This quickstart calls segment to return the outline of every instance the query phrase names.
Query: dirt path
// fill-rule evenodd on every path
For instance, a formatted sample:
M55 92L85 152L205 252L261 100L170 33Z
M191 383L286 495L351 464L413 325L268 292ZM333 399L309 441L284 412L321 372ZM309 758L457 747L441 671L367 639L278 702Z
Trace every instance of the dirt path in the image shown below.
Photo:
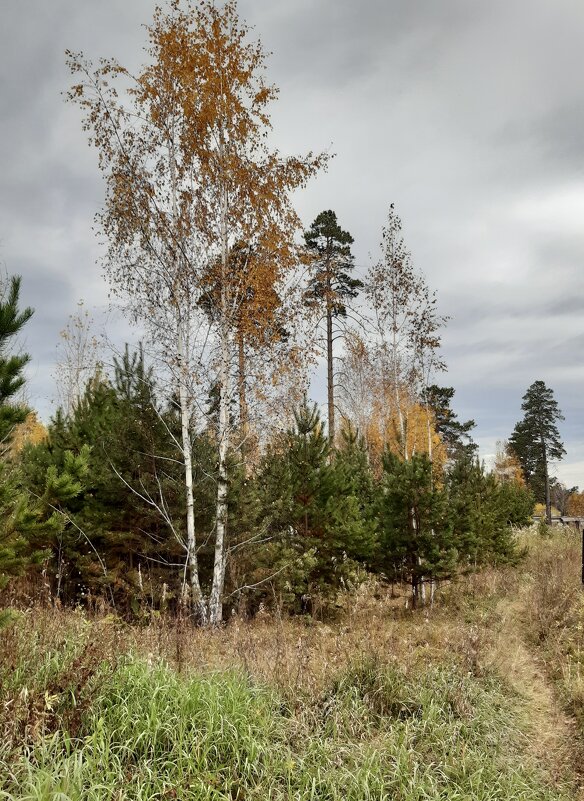
M568 781L576 787L574 798L578 801L584 801L584 753L575 722L561 707L552 684L546 675L544 666L534 649L528 645L524 633L525 592L521 591L515 600L508 599L501 601L497 611L500 618L500 626L495 634L489 661L509 682L513 688L525 701L525 727L528 737L529 749L554 780L559 782Z

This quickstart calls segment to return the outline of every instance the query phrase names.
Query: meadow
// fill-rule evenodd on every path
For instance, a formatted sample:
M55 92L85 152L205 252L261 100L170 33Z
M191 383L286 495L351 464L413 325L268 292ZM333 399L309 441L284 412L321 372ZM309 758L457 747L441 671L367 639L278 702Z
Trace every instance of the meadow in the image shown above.
M544 537L532 530L521 535L530 552L519 568L491 569L440 588L432 609L407 610L404 596L372 583L346 599L336 618L324 621L262 613L248 621L235 617L218 631L199 630L185 621L155 616L137 627L104 610L101 614L49 607L13 608L4 613L0 659L0 798L16 801L99 801L287 799L420 801L426 799L494 801L583 798L584 668L584 596L580 583L580 539L564 529Z

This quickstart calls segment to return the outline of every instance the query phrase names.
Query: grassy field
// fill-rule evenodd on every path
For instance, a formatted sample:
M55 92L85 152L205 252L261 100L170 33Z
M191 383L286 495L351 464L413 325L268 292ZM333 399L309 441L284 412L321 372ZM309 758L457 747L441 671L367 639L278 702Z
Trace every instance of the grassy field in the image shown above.
M556 536L539 544L530 555L528 584L524 605L527 638L545 664L547 675L553 679L563 705L577 722L580 734L584 733L584 589L581 584L582 535L573 535L569 537Z
M519 571L488 572L444 589L434 610L406 613L402 599L389 599L366 588L336 624L266 617L249 622L234 620L221 631L203 632L173 621L156 620L143 627L130 627L111 615L88 619L82 612L36 608L15 614L0 636L0 798L39 801L161 799L197 800L292 799L482 800L580 799L580 738L575 719L584 724L580 650L583 646L584 607L580 588L578 539L560 533L552 539L531 538L530 556Z

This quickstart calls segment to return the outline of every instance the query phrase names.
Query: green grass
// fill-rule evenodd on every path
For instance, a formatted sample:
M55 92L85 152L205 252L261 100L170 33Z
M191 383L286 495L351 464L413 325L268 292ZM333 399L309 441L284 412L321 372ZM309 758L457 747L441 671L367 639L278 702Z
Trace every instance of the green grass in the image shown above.
M3 755L0 797L17 801L144 801L148 799L177 799L181 801L275 799L422 801L426 799L493 801L570 798L555 788L526 754L514 700L495 677L478 678L452 665L429 665L408 671L364 656L331 679L328 686L316 696L285 697L270 688L258 686L240 673L226 672L207 675L181 675L164 664L126 657L114 665L102 661L79 694L82 710L73 735L67 729L67 705L73 703L67 689L62 690L68 701L50 695L44 729L24 748ZM67 673L72 659L69 647L61 668Z

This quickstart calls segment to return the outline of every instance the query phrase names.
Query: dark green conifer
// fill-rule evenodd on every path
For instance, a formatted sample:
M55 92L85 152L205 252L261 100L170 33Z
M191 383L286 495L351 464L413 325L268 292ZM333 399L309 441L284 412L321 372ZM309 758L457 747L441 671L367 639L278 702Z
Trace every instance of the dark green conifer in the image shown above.
M14 426L24 421L29 410L22 404L15 402L15 397L25 382L23 371L30 358L28 354L10 354L9 349L13 340L33 314L33 310L28 307L21 311L19 309L19 298L21 282L20 277L12 277L8 286L4 286L0 299L0 452L5 451L10 439Z
M509 444L521 464L526 482L532 490L538 502L545 503L547 523L551 525L551 506L549 464L551 460L559 460L566 454L556 423L564 418L553 395L553 390L548 388L542 380L533 383L524 394L521 408L525 413L523 419L517 423L509 440Z
M484 466L475 458L467 454L462 456L453 466L448 477L448 494L449 512L452 523L453 540L458 550L460 570L475 570L487 564L514 564L520 556L511 524L526 522L524 516L525 508L517 498L513 498L506 486L498 483L494 474L486 472Z
M39 495L47 470L64 471L68 452L80 454L88 450L88 473L83 490L67 504L74 523L50 543L52 558L47 571L61 600L77 602L87 593L113 601L122 609L130 607L132 598L158 598L165 579L170 587L169 595L176 595L176 584L168 576L176 577L179 571L174 567L165 569L165 564L177 562L180 547L154 507L145 498L159 500L158 477L171 512L179 494L173 484L173 462L163 460L172 456L163 446L167 441L164 425L152 404L152 387L142 352L132 354L127 350L114 365L114 383L99 375L93 378L70 416L66 417L59 411L50 424L48 441L27 449L23 455L23 466L30 489Z
M14 427L25 420L28 410L21 404L15 402L15 397L24 384L23 370L30 358L27 354L15 355L10 353L9 348L14 338L33 314L32 309L19 310L20 277L12 277L0 296L0 589L7 584L10 577L22 573L29 562L31 552L28 536L35 523L35 514L30 508L26 497L20 491L15 466L8 461L8 452Z
M349 584L358 574L358 564L371 564L375 546L375 528L371 505L373 491L364 447L350 432L345 436L340 449L330 459L330 447L316 405L310 406L306 402L295 412L295 425L266 453L257 481L260 498L259 505L266 529L272 537L272 544L269 550L275 563L281 564L285 553L290 569L284 572L298 607L300 597L318 594L324 597ZM276 543L282 555L276 552Z
M441 387L437 385L431 385L425 389L424 396L426 402L434 414L436 430L444 443L449 460L456 460L466 454L471 455L476 452L477 446L473 441L470 433L475 426L474 420L469 420L463 423L458 420L458 416L453 410L451 405L455 392L453 387Z
M389 451L384 454L381 491L377 499L377 515L379 523L380 565L391 579L410 583L412 590L412 602L414 606L419 602L422 591L422 582L449 577L455 573L458 554L452 538L450 522L448 518L445 494L432 480L432 465L426 454L416 454L409 460L403 461Z
M331 446L334 442L335 428L334 374L333 354L334 336L333 324L335 319L347 317L347 302L357 297L359 290L363 287L363 283L351 275L354 265L354 258L351 252L351 246L354 240L350 233L339 226L335 212L331 210L320 212L304 235L307 250L313 262L313 272L305 296L307 302L321 310L326 324L328 414L328 436Z
M62 469L58 470L55 465L47 466L39 475L38 492L30 492L23 484L22 470L19 461L9 457L8 450L14 426L25 419L28 411L24 406L15 402L15 397L24 384L23 370L29 359L28 355L9 355L8 346L32 315L31 308L19 311L20 277L11 279L0 302L0 434L2 445L0 460L0 588L6 585L11 577L22 574L28 567L46 558L52 542L63 534L68 524L68 517L64 510L68 503L80 493L88 462L88 448L76 456L69 452L64 454Z

